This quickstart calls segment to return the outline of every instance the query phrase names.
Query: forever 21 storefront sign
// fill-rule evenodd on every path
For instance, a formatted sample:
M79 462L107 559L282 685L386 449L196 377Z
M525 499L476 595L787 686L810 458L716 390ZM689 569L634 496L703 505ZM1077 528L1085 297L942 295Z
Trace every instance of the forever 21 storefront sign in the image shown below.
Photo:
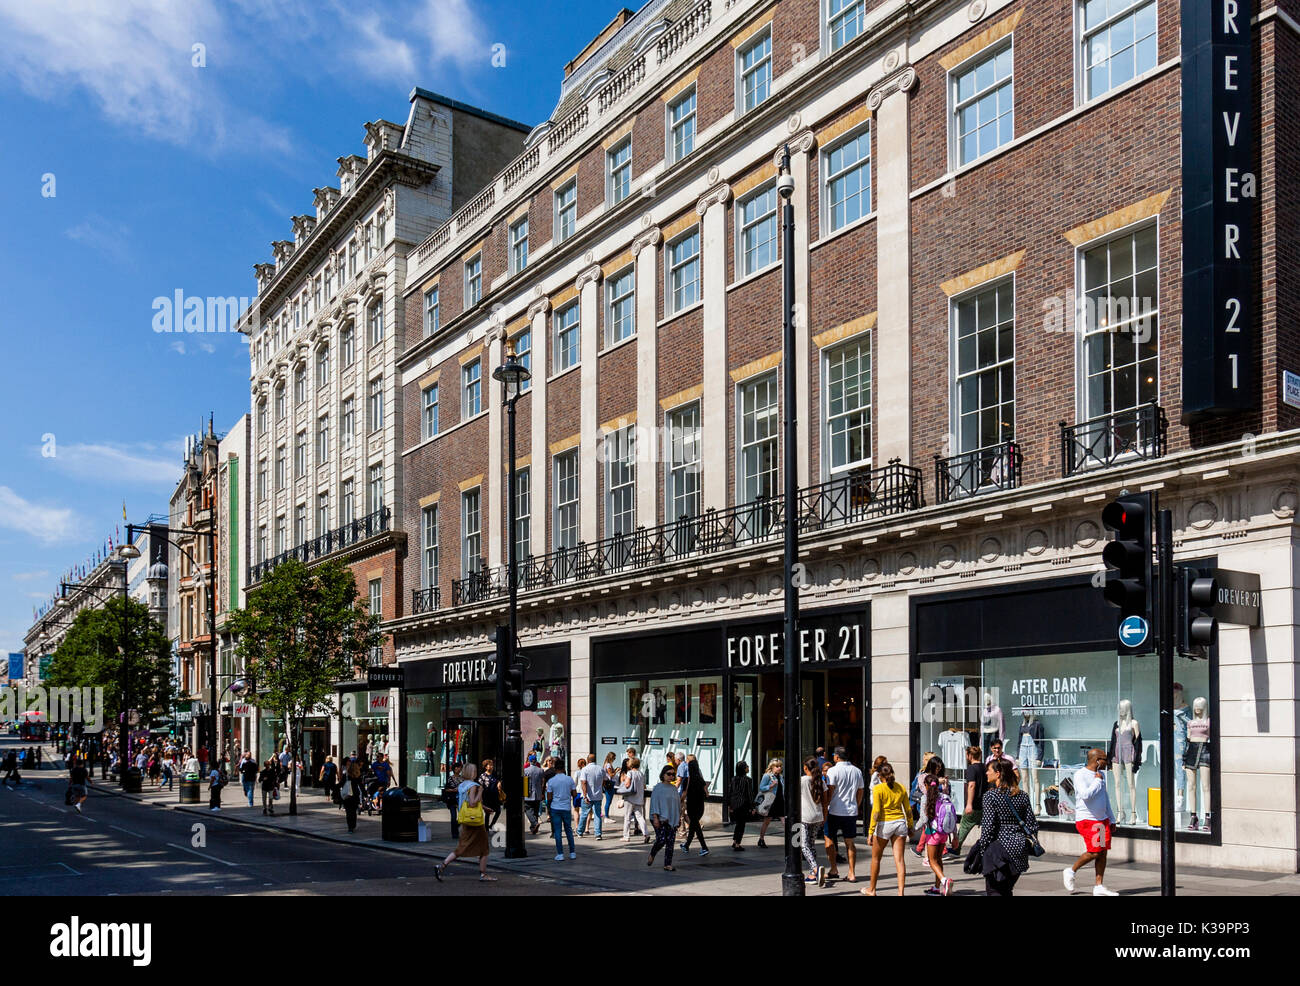
M1255 123L1251 16L1255 5L1245 0L1197 0L1181 5L1183 303L1182 308L1183 421L1258 407L1255 355L1255 221L1259 191L1254 168Z
M857 611L829 616L808 615L800 620L800 660L802 665L865 660L868 656L868 637L861 613ZM784 660L784 636L781 622L767 622L757 625L727 627L727 666L733 669L782 667Z

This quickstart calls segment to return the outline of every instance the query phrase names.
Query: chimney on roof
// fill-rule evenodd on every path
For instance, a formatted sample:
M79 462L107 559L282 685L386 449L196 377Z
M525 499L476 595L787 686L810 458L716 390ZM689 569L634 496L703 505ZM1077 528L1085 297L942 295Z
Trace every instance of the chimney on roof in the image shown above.
M566 80L611 37L619 31L633 16L633 12L624 7L605 28L571 61L565 67L563 76Z

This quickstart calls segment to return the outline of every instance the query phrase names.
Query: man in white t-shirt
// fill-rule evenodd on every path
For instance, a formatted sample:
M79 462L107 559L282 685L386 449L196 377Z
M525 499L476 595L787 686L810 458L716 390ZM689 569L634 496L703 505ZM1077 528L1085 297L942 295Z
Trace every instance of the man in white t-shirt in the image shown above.
M845 840L848 865L847 882L856 882L855 868L856 860L856 825L864 794L864 781L862 772L848 760L844 747L836 747L833 752L834 763L826 775L828 787L828 812L825 828L825 847L832 866L827 877L838 878L836 838L842 834Z
M1096 874L1093 896L1119 896L1104 886L1103 879L1115 821L1106 788L1107 753L1099 748L1089 750L1085 766L1076 771L1073 776L1076 828L1085 841L1085 851L1072 866L1063 870L1064 887L1072 894L1075 890L1075 875L1079 869L1094 861Z
M585 836L588 819L593 813L595 818L595 832L597 841L603 840L603 823L602 814L604 770L601 764L597 762L595 753L591 753L587 763L575 778L581 795L581 801L578 825L578 836Z

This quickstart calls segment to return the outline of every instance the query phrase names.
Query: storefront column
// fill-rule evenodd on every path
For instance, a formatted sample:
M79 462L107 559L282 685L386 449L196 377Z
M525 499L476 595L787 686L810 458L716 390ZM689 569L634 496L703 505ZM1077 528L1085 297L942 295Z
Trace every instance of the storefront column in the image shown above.
M597 313L600 302L599 293L602 269L597 265L582 272L575 281L580 297L580 465L579 489L580 503L585 506L580 512L580 539L589 544L599 539L598 514L595 506L598 501L598 480L601 458L597 455L598 425L597 393L599 354L597 326Z
M403 776L404 750L401 733L403 692L400 688L394 687L389 689L388 714L388 731L389 743L387 751L394 775L394 784L403 785L407 783Z
M594 711L592 682L591 637L585 633L570 637L570 716L569 757L572 762L565 765L570 773L577 758L584 757L594 749L593 719Z
M530 418L530 450L532 457L530 469L530 506L533 517L542 518L544 522L532 524L530 530L530 553L539 557L547 553L547 524L544 519L549 517L550 464L547 455L547 369L549 365L549 343L548 316L551 306L548 298L541 298L528 308L528 316L532 323L531 334L532 355L531 364L535 371L531 379L532 411Z
M910 463L911 352L910 339L910 94L917 81L915 70L909 65L877 86L868 96L868 107L875 115L877 175L877 340L873 381L876 385L877 427L877 461L884 463L896 457Z
M1218 642L1218 717L1220 805L1211 805L1212 814L1222 828L1222 848L1199 847L1194 851L1209 865L1226 853L1241 867L1294 872L1300 856L1296 830L1298 746L1296 677L1296 596L1294 574L1300 554L1290 521L1274 537L1260 536L1218 544L1214 549L1220 569L1259 573L1261 626L1256 628L1220 623ZM1192 851L1179 846L1180 859L1189 857ZM1189 703L1199 695L1184 696Z
M640 526L653 527L659 523L656 473L656 464L663 451L657 427L660 417L657 401L657 319L658 245L662 239L661 229L653 227L644 231L634 240L632 250L635 262L637 374L638 472L644 467L649 473L642 473L636 488L636 516ZM643 440L648 447L640 447Z
M913 772L910 762L910 733L912 701L912 688L910 680L910 659L909 606L907 592L874 593L871 602L871 728L868 747L869 760L881 755L888 757L899 778L909 778Z
M731 380L728 374L726 304L726 246L727 238L726 205L732 196L730 186L724 182L711 190L697 203L696 210L701 217L701 263L703 274L703 384L701 436L703 463L703 509L726 509L729 500L728 437L729 417L727 410Z

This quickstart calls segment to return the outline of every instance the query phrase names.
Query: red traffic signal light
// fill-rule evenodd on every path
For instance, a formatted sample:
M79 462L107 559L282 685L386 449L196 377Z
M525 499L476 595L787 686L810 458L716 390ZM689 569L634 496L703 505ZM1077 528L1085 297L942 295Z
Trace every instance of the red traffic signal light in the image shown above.
M1102 549L1102 557L1107 569L1103 589L1104 599L1120 609L1120 622L1138 616L1150 626L1153 612L1152 530L1153 506L1151 493L1123 494L1104 507L1101 517L1103 525L1116 536ZM1127 653L1140 653L1149 649L1145 643L1136 647L1127 647L1120 637L1119 651Z

